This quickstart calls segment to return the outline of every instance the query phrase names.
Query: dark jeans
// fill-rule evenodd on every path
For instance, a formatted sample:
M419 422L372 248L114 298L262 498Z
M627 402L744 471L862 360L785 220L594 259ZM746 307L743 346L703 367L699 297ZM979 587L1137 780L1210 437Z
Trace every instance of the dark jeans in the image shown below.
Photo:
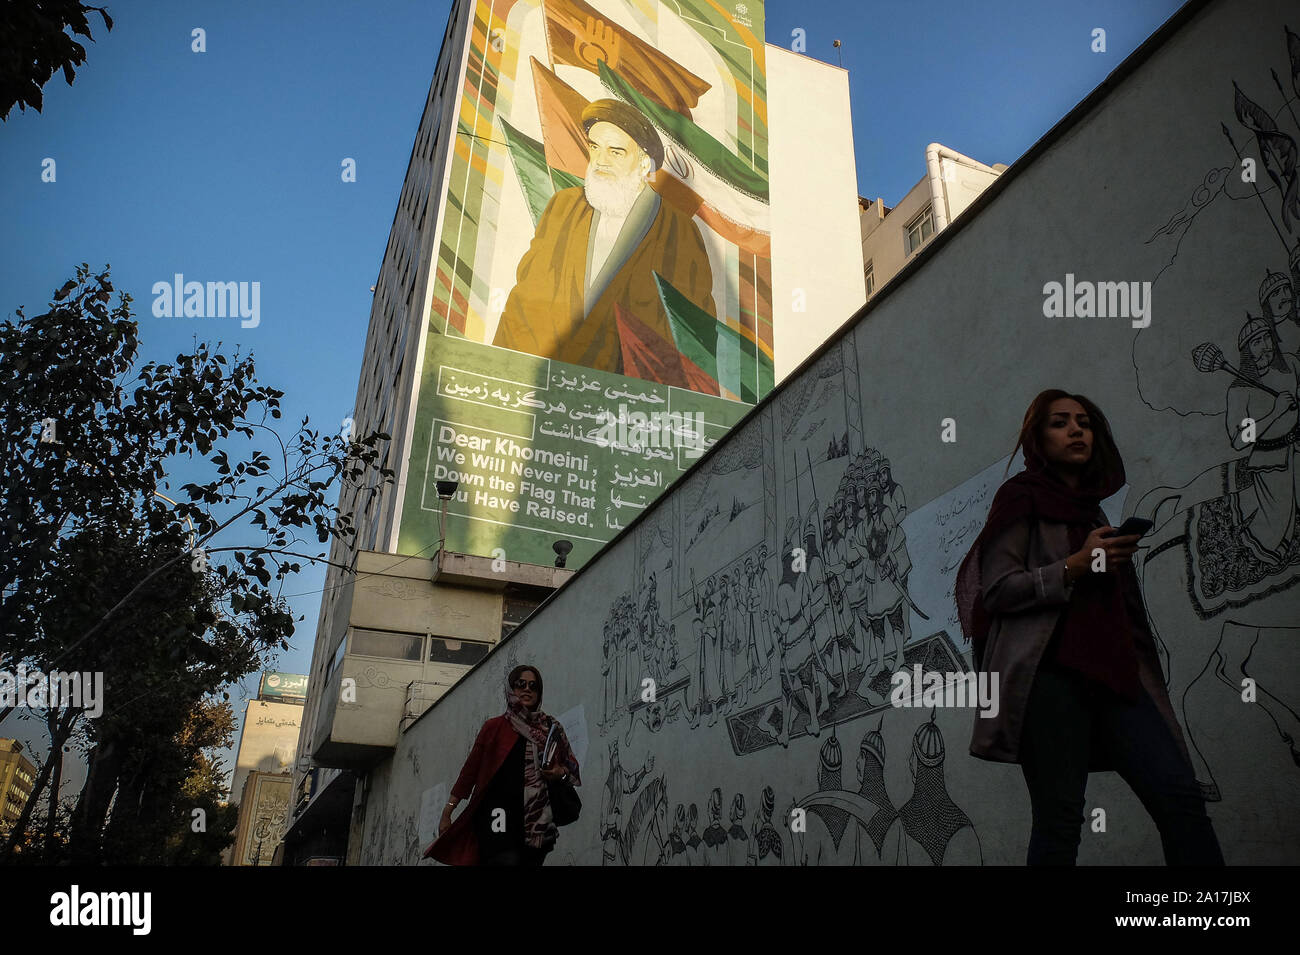
M543 866L546 855L551 851L551 847L539 849L524 845L503 849L481 859L479 865L488 866Z
M1075 865L1081 834L1090 751L1098 747L1135 793L1158 827L1167 866L1224 865L1223 857L1195 777L1149 694L1134 705L1071 671L1045 662L1037 672L1028 704L1021 740L1021 765L1031 798L1033 822L1027 865Z

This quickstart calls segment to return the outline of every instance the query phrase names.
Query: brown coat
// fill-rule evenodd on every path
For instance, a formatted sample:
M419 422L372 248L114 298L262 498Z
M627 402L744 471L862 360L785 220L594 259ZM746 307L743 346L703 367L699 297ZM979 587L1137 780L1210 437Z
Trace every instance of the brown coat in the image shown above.
M1025 712L1038 665L1069 597L1064 578L1065 559L1070 553L1068 524L1023 518L1008 526L1001 534L982 549L980 569L984 606L993 618L984 652L984 662L976 661L977 669L998 675L999 707L997 717L976 716L969 753L977 757L998 762L1019 762L1019 746ZM1186 760L1190 761L1183 735L1171 706L1144 606L1130 606L1130 617L1139 624L1136 639L1140 680L1169 726ZM1096 772L1113 768L1095 756L1089 770ZM1107 520L1099 507L1093 526L1103 526Z
M675 340L653 276L657 274L710 315L716 315L712 298L712 272L700 230L687 215L646 188L629 215L606 264L593 279L591 292L587 290L587 273L594 211L580 186L556 191L539 221L533 241L517 267L517 283L509 295L492 344L575 365L621 374L623 359L614 306L619 305L630 312L667 343Z

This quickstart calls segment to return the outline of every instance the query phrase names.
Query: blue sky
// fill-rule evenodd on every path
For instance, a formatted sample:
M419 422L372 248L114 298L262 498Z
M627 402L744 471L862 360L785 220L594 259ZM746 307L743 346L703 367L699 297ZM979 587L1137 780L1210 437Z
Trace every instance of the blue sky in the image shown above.
M200 3L133 0L100 0L116 22L111 34L91 15L95 38L71 88L58 75L45 88L44 113L13 111L0 129L0 308L7 317L19 305L36 315L82 260L95 268L111 263L115 287L134 296L144 359L168 360L200 338L255 353L261 382L282 389L286 435L305 414L321 430L336 430L352 407L375 282L448 16L448 0L337 0ZM767 42L790 47L794 29L804 30L806 54L849 70L859 194L894 204L923 176L925 145L935 140L986 163L1012 163L1180 7L1174 0L1014 0L998 4L771 0L767 5ZM261 324L243 329L237 319L154 318L152 285L179 272L197 281L259 281ZM306 569L284 589L302 621L279 670L308 672L324 569ZM255 675L232 693L238 717L258 684ZM2 732L26 738L36 725L10 719ZM356 159L356 183L341 182L340 162ZM1093 29L1106 30L1107 52L1091 52ZM206 53L191 51L194 28L206 30ZM42 161L56 160L56 182L41 182Z

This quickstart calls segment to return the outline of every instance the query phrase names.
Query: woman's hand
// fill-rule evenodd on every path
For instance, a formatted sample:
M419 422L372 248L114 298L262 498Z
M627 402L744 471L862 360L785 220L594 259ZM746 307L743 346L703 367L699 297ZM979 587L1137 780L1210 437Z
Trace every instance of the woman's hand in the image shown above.
M438 830L438 836L443 835L452 823L451 815L452 811L452 807L444 807L440 820Z
M553 782L561 780L568 772L566 767L559 762L558 756L556 756L551 765L542 769L541 772L546 779Z
M1116 529L1110 526L1102 526L1091 531L1080 550L1066 560L1072 579L1076 580L1092 570L1095 550L1099 549L1104 552L1104 563L1102 572L1108 572L1112 566L1118 566L1130 562L1132 556L1136 551L1141 535L1105 536L1114 533Z

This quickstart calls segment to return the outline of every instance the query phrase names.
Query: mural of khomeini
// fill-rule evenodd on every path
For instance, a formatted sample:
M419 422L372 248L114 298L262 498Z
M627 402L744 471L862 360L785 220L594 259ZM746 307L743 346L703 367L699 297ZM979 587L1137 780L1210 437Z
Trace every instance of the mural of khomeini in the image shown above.
M664 149L657 132L638 109L616 100L601 98L584 107L580 120L588 138L589 161L585 185L557 191L544 210L529 248L518 264L516 283L507 300L492 344L568 363L611 372L624 372L616 308L640 322L639 332L671 344L675 340L652 273L656 273L696 305L716 317L712 293L712 272L701 233L691 217L663 200L647 183L664 159Z

